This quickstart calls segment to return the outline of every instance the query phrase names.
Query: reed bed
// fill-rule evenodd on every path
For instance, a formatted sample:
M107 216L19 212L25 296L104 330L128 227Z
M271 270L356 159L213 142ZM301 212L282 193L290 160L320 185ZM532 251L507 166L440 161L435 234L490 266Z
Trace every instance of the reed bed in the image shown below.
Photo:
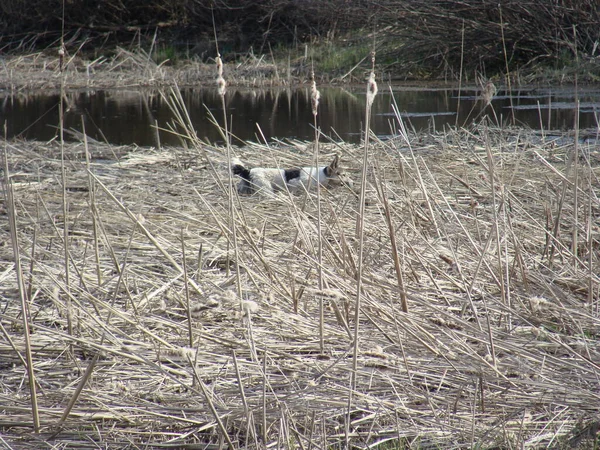
M573 140L480 124L471 128L388 140L370 139L363 214L360 303L356 303L358 243L356 228L363 147L341 143L318 143L321 162L337 153L356 185L320 190L321 237L317 235L317 198L282 194L273 198L235 197L235 220L230 220L227 149L198 143L177 148L116 147L94 142L65 143L65 172L69 227L70 286L66 286L60 146L55 142L3 142L9 170L14 201L4 201L0 214L15 213L19 258L28 309L31 354L36 380L40 433L34 433L25 365L25 344L14 254L7 220L0 221L0 331L0 433L7 448L95 448L100 447L233 448L540 448L592 444L600 427L599 337L600 159L597 140L579 146L579 165L569 165ZM275 145L250 144L232 150L251 165L303 165L314 156L312 144L289 142ZM390 251L390 229L394 230L399 266ZM573 210L574 180L578 179L578 211ZM354 360L354 329L358 329L358 351ZM236 226L237 249L228 240ZM571 246L574 226L578 232L577 247ZM402 270L403 292L399 289L397 269ZM404 313L401 298L409 305Z
M92 60L81 56L77 53L66 55L62 73L57 58L42 52L38 52L25 55L5 57L0 66L0 86L13 92L42 89L50 89L59 90L62 77L70 89L90 88L105 89L140 87L169 87L176 83L181 86L213 85L214 65L213 61L203 62L191 59L173 66L169 60L157 63L151 54L141 48L133 50L117 48L111 56L102 56ZM234 86L279 86L297 82L299 77L290 75L284 78L278 77L278 71L285 71L273 63L250 54L238 62L227 64L228 82Z

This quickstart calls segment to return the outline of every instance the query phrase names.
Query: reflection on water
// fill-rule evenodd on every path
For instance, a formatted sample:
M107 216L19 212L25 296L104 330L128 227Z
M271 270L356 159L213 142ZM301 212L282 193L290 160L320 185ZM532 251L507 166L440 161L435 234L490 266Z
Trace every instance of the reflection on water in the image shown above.
M69 91L66 96L65 129L80 133L84 120L86 133L92 138L116 144L156 145L160 143L178 145L180 139L171 133L155 128L168 128L172 120L172 113L162 95L157 91L135 90ZM250 89L230 90L226 97L227 117L234 135L241 140L258 141L280 139L312 140L314 136L309 87L294 89ZM462 125L480 115L482 106L474 90L458 92L454 89L410 89L394 88L393 94L389 89L381 89L374 102L371 126L375 133L383 137L392 134L399 127L391 105L396 104L407 127L418 129L441 129L446 125ZM515 122L532 128L557 129L571 129L574 123L575 107L572 90L515 91L511 97L501 91L484 113L491 117L493 122L510 123L514 115ZM9 137L18 136L28 139L50 140L57 135L59 95L45 93L4 95L0 94L0 123L6 124ZM357 143L360 139L365 111L365 89L321 88L318 123L323 133L334 138ZM222 123L221 101L214 89L183 89L182 96L199 137L212 143L223 141L221 135L209 118L210 112ZM600 113L600 91L580 92L580 128L597 127L597 117Z

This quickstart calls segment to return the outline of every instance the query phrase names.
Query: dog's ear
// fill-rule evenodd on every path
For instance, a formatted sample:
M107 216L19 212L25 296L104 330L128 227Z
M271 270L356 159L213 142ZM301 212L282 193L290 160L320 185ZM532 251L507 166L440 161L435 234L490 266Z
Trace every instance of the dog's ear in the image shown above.
M336 173L337 170L339 165L339 156L337 155L336 154L333 160L328 167L329 172L332 173Z

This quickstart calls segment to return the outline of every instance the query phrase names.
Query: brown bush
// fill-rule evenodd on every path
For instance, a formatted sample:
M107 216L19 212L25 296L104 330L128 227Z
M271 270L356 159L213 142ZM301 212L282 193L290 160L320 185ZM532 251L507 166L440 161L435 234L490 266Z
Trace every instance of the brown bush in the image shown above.
M460 70L461 54L465 57L463 62L465 69L477 69L481 71L504 71L507 61L511 70L539 59L551 61L573 58L576 50L581 56L592 56L600 41L600 8L595 0L576 1L534 0L525 1L515 0L498 0L429 1L425 0L409 1L387 1L387 12L381 16L383 22L390 26L386 36L387 42L397 42L398 46L392 46L386 56L400 65L424 67L435 72L441 69Z
M344 35L347 40L364 40L366 34L376 30L375 43L381 44L377 59L390 67L407 71L418 69L421 74L459 73L462 60L464 70L491 73L519 68L536 61L567 64L574 59L575 52L582 58L594 58L600 43L600 8L595 0L461 0L380 0L150 0L143 2L131 0L63 0L57 0L6 0L0 3L0 50L23 51L57 45L62 33L67 44L77 49L85 42L84 50L132 42L146 44L157 36L159 41L171 46L185 45L193 54L214 55L214 29L215 25L225 55L254 48L256 52L265 53L269 45L288 44L309 41L315 37Z
M213 19L221 40L233 51L247 51L250 46L290 42L336 30L346 31L364 20L356 11L362 2L339 0L324 2L317 0L300 1L282 0L223 0L219 1L189 0L151 0L144 2L129 0L102 0L93 2L84 0L64 0L64 40L79 43L85 37L93 48L113 42L118 43L129 41L135 36L153 38L156 29L162 30L162 38L176 45L178 40L188 42L203 38L213 39ZM63 31L62 0L10 0L0 3L0 48L18 50L56 45Z

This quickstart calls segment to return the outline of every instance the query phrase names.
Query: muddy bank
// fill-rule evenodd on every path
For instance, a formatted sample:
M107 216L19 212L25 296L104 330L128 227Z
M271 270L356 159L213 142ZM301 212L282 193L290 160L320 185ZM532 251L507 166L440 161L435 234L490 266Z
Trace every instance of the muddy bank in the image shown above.
M42 439L53 435L53 446L128 445L214 446L229 441L236 448L283 447L282 442L302 442L303 447L365 446L384 441L418 442L445 447L571 444L597 425L598 366L600 362L599 329L600 156L597 145L580 147L578 165L567 167L573 144L557 145L523 132L480 127L453 133L415 136L374 143L369 150L360 311L356 316L359 239L355 231L363 147L345 144L320 146L323 160L337 153L356 186L323 190L319 212L315 195L234 198L230 204L226 149L190 141L187 148L118 147L89 142L89 166L84 142L66 144L63 192L60 144L56 143L5 141L14 201L3 201L0 224L0 298L2 302L1 376L4 415L0 422L4 440L15 446L32 446L41 438L32 434L31 393L25 380L23 319L12 248L18 249L31 331L31 354L35 370ZM296 143L277 146L249 146L234 151L247 164L294 166L311 164L313 144ZM9 235L8 210L16 211L18 246ZM73 397L75 404L58 431L57 423ZM358 324L359 348L354 360L352 341ZM395 235L397 252L393 255L389 230ZM348 401L354 376L348 425ZM409 313L401 312L404 297Z

